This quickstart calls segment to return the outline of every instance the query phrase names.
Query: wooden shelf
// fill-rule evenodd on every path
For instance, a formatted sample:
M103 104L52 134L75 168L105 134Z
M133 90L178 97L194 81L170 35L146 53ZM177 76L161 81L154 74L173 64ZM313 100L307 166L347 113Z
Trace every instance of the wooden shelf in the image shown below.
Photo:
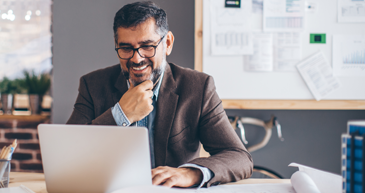
M223 106L226 109L269 109L292 110L361 110L365 109L365 100L324 100L320 101L312 100L229 100L225 99L227 100L222 100Z
M4 115L0 115L0 121L11 120L23 121L36 122L43 122L51 118L50 117L49 115L14 115L2 114Z

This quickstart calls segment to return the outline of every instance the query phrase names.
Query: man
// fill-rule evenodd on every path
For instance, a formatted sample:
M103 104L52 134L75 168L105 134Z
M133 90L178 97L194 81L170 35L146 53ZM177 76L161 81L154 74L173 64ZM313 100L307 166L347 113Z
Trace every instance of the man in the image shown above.
M216 91L212 77L202 73L180 67L174 64L166 62L166 55L170 54L173 48L174 36L168 29L166 13L152 2L139 2L123 6L116 14L114 20L115 48L120 64L95 71L81 77L78 96L71 116L67 124L91 124L133 126L144 126L148 128L150 139L153 184L157 185L186 187L197 186L210 186L247 178L251 175L253 165L251 157L234 131L231 127ZM207 158L198 158L200 141L211 156Z

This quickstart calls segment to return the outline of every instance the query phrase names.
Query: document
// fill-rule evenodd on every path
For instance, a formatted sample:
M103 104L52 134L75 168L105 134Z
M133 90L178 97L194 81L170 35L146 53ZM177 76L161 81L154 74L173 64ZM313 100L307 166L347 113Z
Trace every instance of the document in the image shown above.
M169 188L161 186L156 186L152 185L150 186L137 186L124 188L111 192L114 193L194 193L196 189L187 189Z
M204 189L200 189L195 193L223 193L221 192L228 193L296 193L291 184L243 184L241 185L223 185L211 187Z
M302 58L302 54L301 33L293 32L284 32L282 33L275 33L274 36L274 67L275 71L296 71L296 65Z
M297 191L299 187L303 186L303 188L305 188L310 186L314 187L312 185L313 182L320 192L321 193L341 193L342 191L342 177L339 175L334 174L320 170L314 168L299 164L295 163L292 163L288 166L294 167L298 167L300 172L302 172L306 174L311 179L309 179L302 174L296 176L292 176L291 179L292 184L297 193L301 193L303 191ZM303 184L307 184L304 187ZM305 191L304 191L306 193L310 193ZM298 180L302 180L302 181L298 181Z
M280 31L280 32L284 31L297 32L304 30L304 26L305 6L304 0L265 0L264 3L263 28L265 32L276 32Z
M224 8L224 0L210 0L211 42L211 47L212 55L242 55L253 54L253 48L251 28L251 24L250 20L252 12L252 0L241 0L241 8Z
M365 35L333 35L333 68L335 76L352 77L356 76L361 77L365 77Z
M252 9L251 22L251 26L252 30L257 30L262 31L263 29L263 0L252 0Z
M254 33L253 36L253 47L254 51L253 55L245 56L244 70L248 71L272 71L273 69L273 35L271 34L259 33Z
M340 84L336 77L333 76L332 70L323 53L319 52L300 62L297 66L297 68L308 87L312 93L315 99L318 101L325 97L332 92L340 87Z
M338 0L338 22L365 22L365 1L363 0Z
M189 188L185 189L181 188L168 188L160 186L154 186L136 187L124 188L111 193L147 193L145 192L152 193L220 193L224 192L225 193L296 193L291 184L243 184L241 185L223 185L215 186L207 188L193 189Z

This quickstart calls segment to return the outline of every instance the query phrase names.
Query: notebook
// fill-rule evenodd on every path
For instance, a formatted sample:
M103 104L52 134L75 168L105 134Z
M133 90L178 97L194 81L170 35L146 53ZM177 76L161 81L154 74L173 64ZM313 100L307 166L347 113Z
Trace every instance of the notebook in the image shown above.
M98 192L104 192L108 193L124 187L152 185L151 172L151 166L148 137L148 132L146 128L140 127L99 126L87 125L70 125L40 124L38 127L39 139L46 184L48 193L65 192L83 192L87 193Z

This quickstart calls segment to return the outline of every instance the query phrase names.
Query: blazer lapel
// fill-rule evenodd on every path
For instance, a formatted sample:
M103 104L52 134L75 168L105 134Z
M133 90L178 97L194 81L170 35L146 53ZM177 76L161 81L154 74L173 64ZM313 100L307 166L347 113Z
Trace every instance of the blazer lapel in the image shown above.
M154 135L154 141L155 163L155 167L161 166L166 164L166 158L168 138L169 138L170 132L175 115L175 113L179 96L175 92L176 87L176 83L171 71L170 65L167 63L164 76L161 85L159 92L157 103L157 113L155 118Z

